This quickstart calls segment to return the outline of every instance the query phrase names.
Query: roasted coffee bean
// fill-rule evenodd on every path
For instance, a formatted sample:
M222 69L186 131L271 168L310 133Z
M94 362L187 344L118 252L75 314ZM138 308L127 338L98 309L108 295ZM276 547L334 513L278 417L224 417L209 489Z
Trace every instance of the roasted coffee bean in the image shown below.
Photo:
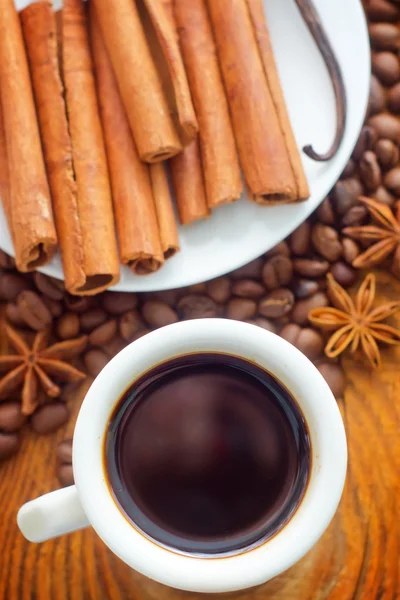
M178 321L178 316L175 310L174 310L167 304L157 300L148 300L142 307L142 314L147 323L152 327L156 328L161 327L175 323Z
M303 277L315 279L324 275L328 272L329 268L329 262L326 260L315 258L311 259L305 258L297 258L293 260L293 267L295 272L299 275Z
M196 295L189 295L181 298L178 303L177 308L178 312L182 319L186 320L190 319L207 318L212 318L217 316L218 308L215 302L210 298L206 296Z
M15 262L14 258L9 255L2 250L0 248L0 268L4 270L11 270L15 268Z
M369 34L372 47L376 50L390 50L394 51L399 48L400 38L400 31L396 25L389 23L371 23L369 26Z
M64 294L64 286L63 282L57 280L49 277L37 271L36 271L33 276L34 283L37 289L43 294L53 300L58 301L62 299Z
M393 4L388 0L370 0L366 4L365 9L368 16L371 21L377 21L396 22L400 17L400 10Z
M379 52L373 54L371 60L373 72L384 85L391 86L398 82L400 78L400 65L398 57L391 52Z
M10 457L18 451L20 443L20 438L18 433L0 433L0 460Z
M132 310L125 313L120 317L119 324L119 331L121 336L124 340L128 342L132 340L134 335L140 330L145 329L145 325L138 311L136 310Z
M8 303L5 309L5 314L7 319L10 324L15 326L25 328L26 324L24 320L21 316L20 312L16 304Z
M247 322L247 323L255 325L273 333L277 333L277 328L275 324L270 320L263 317L257 317L254 319L245 321Z
M335 213L332 206L332 203L329 197L326 197L323 201L319 206L316 212L317 219L321 222L326 225L335 225Z
M347 263L351 264L360 253L360 250L357 244L353 239L349 238L342 238L343 258Z
M89 344L95 347L102 347L108 343L113 339L117 332L118 324L116 319L110 319L92 331L89 335Z
M26 421L26 416L22 414L21 410L21 406L20 402L7 402L0 404L0 431L8 433L12 433L20 430Z
M186 288L185 289L185 295L188 294L202 294L206 293L206 282L202 282L200 283L191 285Z
M321 374L324 378L328 384L333 394L337 398L342 398L344 393L346 384L345 376L343 370L340 366L341 365L330 362L320 362L317 367Z
M30 286L28 281L26 277L25 278L12 272L8 273L9 272L1 273L0 271L0 299L9 302L13 302L17 299L18 295L24 291L29 290Z
M116 334L110 341L106 343L102 346L102 350L111 358L112 358L122 350L126 346L126 342L123 338Z
M400 154L399 149L391 140L381 139L376 143L374 151L379 162L383 169L386 170L393 168L399 161Z
M357 277L356 270L346 263L342 261L339 261L332 265L331 269L331 273L335 279L340 285L344 287L348 287L352 285L356 281Z
M394 206L396 199L385 187L381 186L380 185L374 194L375 199L380 202L389 206Z
M32 428L35 433L42 434L48 434L54 432L67 422L69 417L69 412L65 404L61 402L57 402L53 401L53 402L40 406L31 417L30 422Z
M59 318L56 324L56 331L58 336L63 340L71 339L77 337L80 331L80 327L79 316L75 313L71 312L67 312Z
M245 298L258 298L262 296L265 292L263 285L257 281L250 279L242 279L234 282L232 289L233 295Z
M398 145L400 142L400 120L395 116L388 113L382 113L370 117L368 122L376 131L380 139L381 138L389 139Z
M70 294L66 294L64 298L67 309L74 312L81 313L88 311L94 307L96 303L96 299L92 296L84 296L80 297L78 296L74 296Z
M387 172L384 177L384 185L396 196L400 196L400 167L396 167Z
M322 292L318 292L311 297L297 302L292 313L291 318L293 322L299 325L306 325L309 321L308 316L311 310L322 307L328 306L329 302L326 294Z
M72 439L65 439L58 444L56 451L57 458L59 463L72 464Z
M356 165L353 159L351 158L350 158L342 172L340 179L345 179L354 175L356 171Z
M80 315L80 323L81 327L84 332L88 332L92 331L103 323L107 320L107 314L104 309L100 308L94 308Z
M88 351L83 357L84 363L88 372L92 377L96 377L101 371L109 361L109 357L106 353L101 350L96 348Z
M300 278L295 280L293 284L292 289L296 299L302 299L307 298L311 296L316 293L319 289L319 285L317 281L308 279L304 279Z
M263 258L257 258L244 266L231 272L230 275L233 279L238 279L247 278L258 279L261 277L261 273L263 265Z
M142 329L135 333L131 341L133 341L132 342L137 340L151 332L151 330L147 329Z
M228 318L240 321L248 320L253 318L257 312L257 304L254 300L250 299L240 298L232 298L227 305L226 314Z
M292 261L287 257L283 255L277 255L268 259L264 265L262 273L262 278L267 289L272 290L287 286L291 281L293 274L293 268Z
M293 308L295 300L293 294L290 289L281 288L273 291L260 301L258 309L260 314L268 318L280 318L285 316L290 313Z
M308 251L310 246L310 237L311 225L308 221L304 221L291 235L289 241L290 248L293 254L301 256L305 255Z
M323 335L311 328L302 328L298 325L294 323L290 323L283 328L280 332L280 336L288 341L297 348L311 360L314 360L322 355L324 344Z
M372 192L376 190L381 183L382 177L381 170L376 156L374 152L368 149L363 155L359 163L359 170L361 179L367 191Z
M63 313L64 308L61 302L53 300L51 298L44 296L42 296L42 300L49 310L53 318L57 318L61 316Z
M368 114L372 116L373 115L380 113L384 111L386 106L386 100L385 91L382 85L376 77L372 74L371 79L370 92L368 110Z
M352 207L343 217L341 223L342 227L354 226L358 226L364 223L368 215L368 211L365 205L360 204Z
M362 128L359 136L353 151L352 157L358 162L366 151L372 149L378 139L377 131L372 127L368 125L364 125Z
M22 318L29 327L37 331L41 330L49 326L52 321L52 316L49 310L41 298L37 293L27 290L29 291L24 291L19 294L17 300L17 306Z
M220 304L224 304L228 301L232 294L232 284L228 277L221 277L216 279L212 280L207 283L207 293L209 297L213 299L216 303Z
M398 83L395 85L389 90L388 95L388 107L390 111L396 114L400 114L400 83Z
M70 486L74 484L74 480L73 469L72 464L62 464L58 466L57 472L57 476L61 485L64 487L66 487Z
M179 299L182 295L182 288L176 289L165 290L154 292L145 293L141 294L142 303L148 300L159 300L167 304L172 307L175 307Z
M339 215L343 215L353 206L358 203L358 198L364 192L361 184L357 179L351 178L349 179L337 182L332 191L332 196L333 208Z
M137 298L136 294L132 293L118 292L107 292L103 294L101 299L103 308L110 314L118 316L124 313L129 310L136 308L137 304Z
M312 228L311 237L312 242L315 249L321 256L331 262L335 262L342 255L342 247L337 231L331 227L317 222Z
M280 254L285 256L290 257L291 253L288 243L286 241L282 241L276 245L267 252L265 256L267 258Z

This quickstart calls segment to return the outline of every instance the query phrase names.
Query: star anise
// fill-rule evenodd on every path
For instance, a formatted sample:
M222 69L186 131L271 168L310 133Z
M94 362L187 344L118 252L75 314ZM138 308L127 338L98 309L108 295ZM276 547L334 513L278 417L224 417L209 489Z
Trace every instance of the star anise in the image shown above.
M342 232L357 240L373 243L368 249L355 258L352 264L357 268L370 268L381 263L393 253L392 264L392 271L395 276L400 278L400 201L395 204L395 215L390 207L371 198L361 197L360 201L367 206L373 220L377 224L372 224L356 227L347 227Z
M86 375L65 361L74 358L84 350L87 344L87 336L82 336L78 338L57 343L48 347L49 331L43 330L36 334L31 349L23 337L11 327L6 324L5 331L8 339L17 354L0 356L0 372L9 372L0 381L0 399L5 399L22 385L22 413L28 415L34 412L39 403L38 394L38 389L40 385L48 397L55 398L61 394L61 388L52 381L52 377L64 382L76 382L84 379Z
M310 321L316 326L327 331L334 331L325 348L326 355L330 358L335 358L348 348L354 354L360 347L373 367L378 367L380 363L380 354L377 342L380 342L393 345L400 344L400 330L381 322L400 311L400 302L391 302L372 309L375 297L376 287L375 275L368 274L359 288L354 301L349 295L335 280L329 273L328 278L328 294L334 306L314 309L309 314Z

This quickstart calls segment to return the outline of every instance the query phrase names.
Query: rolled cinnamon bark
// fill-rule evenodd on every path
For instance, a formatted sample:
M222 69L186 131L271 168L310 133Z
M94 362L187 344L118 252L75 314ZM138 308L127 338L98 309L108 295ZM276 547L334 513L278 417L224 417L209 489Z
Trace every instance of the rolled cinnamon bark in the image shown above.
M79 216L76 182L74 176L71 141L69 133L62 85L59 71L55 15L50 2L47 0L31 4L20 13L37 111L46 167L52 196L53 207L60 247L66 289L71 293L77 293L86 283L85 262L82 233Z
M13 240L12 221L10 199L9 176L6 143L3 119L1 103L0 101L0 196L7 222L11 237Z
M306 199L309 194L304 172L288 118L269 40L267 28L260 0L207 0L208 7L228 98L237 145L244 174L248 187L255 201L264 204L286 203Z
M82 0L64 0L62 31L63 54L63 73L66 92L67 113L72 144L73 161L78 193L78 208L83 241L86 281L75 293L83 295L92 295L118 282L120 274L118 254L115 234L111 192L103 136L99 114L87 28L85 11Z
M172 258L179 250L179 242L177 226L166 172L164 163L150 164L150 175L152 186L153 196L156 209L158 223L160 234L161 245L163 253L165 259Z
M164 160L178 153L183 148L174 126L164 91L147 43L139 16L135 0L120 0L111 2L107 0L92 0L110 57L140 158L147 162L156 162Z
M180 221L184 225L189 224L201 219L207 218L210 213L207 204L199 144L198 138L196 138L178 155L173 158L169 161L171 175Z
M117 84L96 16L94 8L91 4L89 12L90 32L100 110L106 145L118 234L121 262L130 267L136 274L145 274L158 270L164 261L148 166L139 158L124 107L119 93Z
M0 87L7 155L9 171L11 216L16 263L19 270L28 272L50 261L56 249L57 239L52 211L49 188L46 175L27 61L19 18L12 0L1 0L0 5Z
M239 199L242 191L241 176L235 141L230 118L228 105L216 54L216 49L205 0L175 0L175 16L184 60L189 80L199 125L200 144L208 206L212 208Z

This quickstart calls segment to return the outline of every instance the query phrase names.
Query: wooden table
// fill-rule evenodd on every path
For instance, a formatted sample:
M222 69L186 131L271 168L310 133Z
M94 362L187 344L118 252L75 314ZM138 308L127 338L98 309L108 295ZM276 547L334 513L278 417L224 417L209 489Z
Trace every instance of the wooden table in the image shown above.
M397 600L400 593L400 348L384 351L384 367L379 371L372 372L364 365L346 359L345 366L348 382L344 400L340 403L348 438L349 452L349 466L346 486L339 510L323 538L302 561L282 575L260 588L240 593L239 598L288 600ZM1 514L0 541L0 600L177 600L206 598L201 595L174 591L149 581L131 570L112 554L90 529L38 545L27 543L16 527L16 513L22 503L59 486L55 477L55 448L59 440L72 433L72 420L65 430L49 437L38 437L27 431L18 456L0 466L0 500ZM398 300L400 296L400 283L383 274L379 277L380 295ZM85 391L83 386L70 401L71 408L77 411Z

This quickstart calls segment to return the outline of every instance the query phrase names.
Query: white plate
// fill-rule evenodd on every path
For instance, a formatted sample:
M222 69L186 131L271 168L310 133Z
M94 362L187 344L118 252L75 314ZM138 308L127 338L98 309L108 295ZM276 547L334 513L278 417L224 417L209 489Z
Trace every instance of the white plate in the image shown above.
M112 289L123 291L149 291L180 287L193 284L219 276L243 265L267 251L294 230L319 204L335 183L348 160L356 141L364 119L369 93L370 67L370 50L365 17L360 0L314 0L342 68L348 96L348 120L344 141L336 157L328 163L316 163L302 155L311 190L311 198L306 202L295 206L261 207L242 199L233 205L219 208L207 221L180 228L181 253L167 262L159 272L143 277L133 275L128 268L122 268L120 282ZM317 151L326 151L331 144L334 134L336 119L332 87L322 59L298 11L294 0L264 0L279 70L292 122L299 148L310 142ZM0 206L0 246L9 253L14 253L4 215ZM59 279L63 276L59 255L50 264L39 270ZM18 9L30 3L25 0L17 0Z

